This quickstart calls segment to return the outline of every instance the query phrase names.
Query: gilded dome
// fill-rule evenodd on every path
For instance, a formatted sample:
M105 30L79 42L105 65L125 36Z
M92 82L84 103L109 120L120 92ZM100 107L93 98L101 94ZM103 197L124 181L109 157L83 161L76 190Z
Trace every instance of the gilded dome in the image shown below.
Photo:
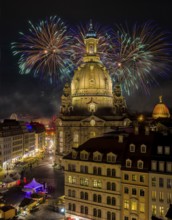
M109 74L105 67L99 62L85 62L87 63L83 63L75 72L75 74L72 81L71 88L71 92L72 96L79 95L83 96L88 95L90 96L95 95L112 96L112 82Z
M154 119L161 118L168 118L170 117L170 113L168 108L167 107L163 102L162 104L162 96L159 97L160 101L159 103L155 105L152 116Z

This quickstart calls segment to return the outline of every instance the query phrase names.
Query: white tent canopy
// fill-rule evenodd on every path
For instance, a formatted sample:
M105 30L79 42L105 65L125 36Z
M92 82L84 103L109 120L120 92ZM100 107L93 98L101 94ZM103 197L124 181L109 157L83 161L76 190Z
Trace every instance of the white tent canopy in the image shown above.
M34 177L33 180L29 183L24 186L23 191L28 192L32 192L36 191L36 189L42 188L43 190L43 184L38 183L35 179Z

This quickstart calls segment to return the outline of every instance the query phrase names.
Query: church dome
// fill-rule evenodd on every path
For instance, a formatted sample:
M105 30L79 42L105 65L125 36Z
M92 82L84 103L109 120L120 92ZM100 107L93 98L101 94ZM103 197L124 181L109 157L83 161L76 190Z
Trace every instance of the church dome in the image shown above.
M163 102L162 104L162 96L158 97L160 98L160 102L157 104L155 106L153 110L152 116L154 119L161 118L168 118L170 117L170 113L168 108L167 107Z
M78 95L85 96L90 95L88 96L99 95L112 96L112 82L109 74L105 67L100 63L96 62L86 62L88 63L83 63L75 72L75 74L72 81L71 88L71 92L72 96Z

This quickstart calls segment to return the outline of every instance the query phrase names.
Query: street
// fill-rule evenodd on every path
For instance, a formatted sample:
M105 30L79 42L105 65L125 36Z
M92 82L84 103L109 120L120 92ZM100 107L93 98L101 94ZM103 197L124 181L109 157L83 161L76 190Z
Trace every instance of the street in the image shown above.
M48 197L45 203L40 205L38 210L26 216L20 217L20 219L26 219L30 220L39 219L45 220L64 219L63 215L60 214L54 211L52 207L53 202L60 196L64 195L64 176L63 171L53 167L54 157L54 155L47 152L44 158L39 160L38 163L35 164L31 167L28 166L25 170L24 175L26 178L27 182L30 182L34 177L37 182L46 184L48 191ZM4 199L5 199L7 204L11 204L17 206L18 206L24 197L26 193L21 191L21 187L14 187L9 190L9 191L5 193Z

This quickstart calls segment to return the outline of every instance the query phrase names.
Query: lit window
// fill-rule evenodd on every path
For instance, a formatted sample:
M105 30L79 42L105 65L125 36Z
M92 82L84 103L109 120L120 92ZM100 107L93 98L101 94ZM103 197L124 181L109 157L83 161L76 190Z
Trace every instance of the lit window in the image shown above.
M88 178L81 178L80 181L80 185L88 186L89 184Z
M170 154L170 147L169 146L165 146L165 154L168 155Z
M172 203L172 193L167 193L167 203Z
M152 200L155 201L156 199L156 191L152 191Z
M140 212L145 212L145 204L144 203L140 203Z
M162 154L163 152L163 147L162 146L158 146L157 148L157 152L158 154Z
M152 205L152 215L156 215L156 205Z
M146 146L145 145L141 145L141 153L146 153Z
M93 183L93 187L98 188L102 188L102 184L101 180L94 180Z
M136 211L137 209L137 201L131 201L131 209L132 211Z
M129 209L129 200L124 200L124 209Z
M161 161L159 163L159 171L164 171L164 163L165 162Z
M140 175L140 182L144 182L145 180L145 176L144 175Z
M172 179L167 179L167 188L172 188Z
M137 181L137 175L133 174L132 177L132 181Z
M159 207L159 212L161 216L164 216L164 207L162 206Z
M156 184L156 177L152 177L152 186L154 186L155 188Z
M151 170L152 170L156 171L157 169L157 161L151 161Z
M162 202L164 201L164 193L163 192L159 192L159 201Z
M134 144L130 144L130 152L135 152L135 145Z
M172 172L172 162L167 162L166 166L167 172Z

